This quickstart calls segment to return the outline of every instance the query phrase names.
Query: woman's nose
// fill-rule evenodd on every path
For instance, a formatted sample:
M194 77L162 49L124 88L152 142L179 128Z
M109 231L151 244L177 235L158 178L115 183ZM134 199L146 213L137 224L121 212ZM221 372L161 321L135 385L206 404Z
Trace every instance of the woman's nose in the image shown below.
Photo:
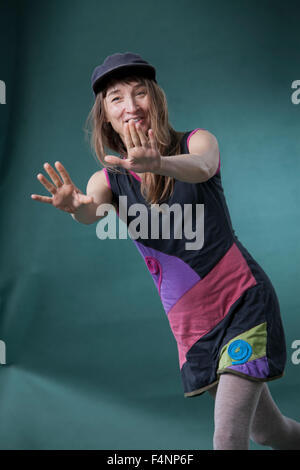
M131 112L135 111L138 107L136 101L134 97L129 97L124 101L125 109L127 112Z

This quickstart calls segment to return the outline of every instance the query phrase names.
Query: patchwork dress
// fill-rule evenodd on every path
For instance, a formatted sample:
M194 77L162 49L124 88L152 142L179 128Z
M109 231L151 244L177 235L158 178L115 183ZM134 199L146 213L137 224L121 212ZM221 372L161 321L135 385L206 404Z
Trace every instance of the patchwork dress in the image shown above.
M178 347L179 363L185 398L200 395L216 384L221 373L232 373L256 381L269 381L283 376L286 362L286 344L277 295L268 276L238 239L233 229L222 185L219 161L219 166L214 176L202 183L189 183L175 180L174 192L165 202L170 209L157 212L157 208L150 206L143 197L140 190L141 178L136 174L119 167L120 173L112 172L107 167L103 170L113 194L113 200L118 206L118 213L126 211L128 227L134 218L129 208L132 204L144 204L148 219L148 237L140 236L132 239L144 260L156 286ZM184 133L181 142L181 154L189 154L189 139L198 129ZM169 235L163 237L163 223L167 216L171 222ZM153 236L152 228L158 229L153 220L153 210L159 219L159 233ZM172 206L180 212L172 218ZM126 199L126 207L120 207L120 201ZM190 239L194 232L194 240Z

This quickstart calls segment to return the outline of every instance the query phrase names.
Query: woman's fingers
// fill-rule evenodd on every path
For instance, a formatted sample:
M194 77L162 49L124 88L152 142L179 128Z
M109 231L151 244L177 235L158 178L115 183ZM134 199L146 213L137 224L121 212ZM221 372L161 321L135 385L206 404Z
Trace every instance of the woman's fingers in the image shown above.
M125 130L124 134L125 138L125 143L128 150L134 147L134 144L132 139L130 130L129 125L129 123L125 123L124 126L124 130Z
M48 181L43 174L39 173L37 176L37 177L40 182L51 194L55 194L57 187Z
M136 129L142 146L146 147L148 146L148 142L147 138L142 129L139 123L136 125Z
M153 149L157 151L158 151L156 140L155 140L153 131L151 130L153 129L149 129L148 131L148 135L151 147Z
M55 194L57 189L65 184L73 185L73 183L67 171L64 167L60 162L55 162L55 166L61 177L61 180L55 171L48 162L44 164L44 168L55 184L53 184L46 179L43 174L38 174L37 177L41 183L51 194Z
M65 184L73 184L73 183L67 171L61 163L57 161L56 163L55 161L55 166L61 176L62 179Z
M62 186L63 184L63 183L57 174L49 163L45 163L44 166L45 171L46 171L51 178L54 184L58 187Z
M58 207L57 205L57 208L70 213L73 213L75 209L76 209L82 205L80 204L87 204L93 202L94 202L93 197L89 196L82 195L78 195L80 196L79 200L79 204L74 203L74 207L68 206L69 205L65 205ZM40 202L51 204L53 204L53 198L51 197L43 196L35 194L31 194L31 198Z
M104 157L104 160L111 165L116 166L120 166L124 168L125 169L130 170L131 168L130 164L127 159L121 159L118 157L117 157L109 155Z
M133 142L135 147L137 147L141 146L141 143L140 138L138 134L136 129L134 120L130 120L129 123L129 129L131 137L132 142Z
M126 160L120 158L115 156L107 155L104 158L104 160L108 163L113 165L124 166L124 163Z
M31 198L40 202L42 202L52 204L52 197L50 197L44 196L33 194L32 193Z

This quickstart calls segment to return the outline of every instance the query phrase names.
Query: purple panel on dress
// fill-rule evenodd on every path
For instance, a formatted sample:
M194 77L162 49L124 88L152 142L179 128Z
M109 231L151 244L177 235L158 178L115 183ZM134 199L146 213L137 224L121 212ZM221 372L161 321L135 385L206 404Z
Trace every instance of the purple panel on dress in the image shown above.
M267 358L265 355L264 357L247 362L243 364L228 366L230 367L227 368L232 369L251 376L253 377L260 378L267 378L269 374L269 368Z
M159 251L149 247L147 247L136 241L132 240L136 245L139 251L143 257L159 292L166 314L185 293L195 285L201 278L190 266L178 257L165 254Z

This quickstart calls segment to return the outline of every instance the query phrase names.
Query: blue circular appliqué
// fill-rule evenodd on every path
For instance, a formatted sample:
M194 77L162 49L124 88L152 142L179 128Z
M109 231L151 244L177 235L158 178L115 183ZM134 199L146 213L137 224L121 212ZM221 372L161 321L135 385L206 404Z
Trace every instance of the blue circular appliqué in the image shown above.
M244 340L240 339L232 342L229 346L227 351L229 356L233 359L232 364L242 364L248 361L252 354L252 348L250 344Z

